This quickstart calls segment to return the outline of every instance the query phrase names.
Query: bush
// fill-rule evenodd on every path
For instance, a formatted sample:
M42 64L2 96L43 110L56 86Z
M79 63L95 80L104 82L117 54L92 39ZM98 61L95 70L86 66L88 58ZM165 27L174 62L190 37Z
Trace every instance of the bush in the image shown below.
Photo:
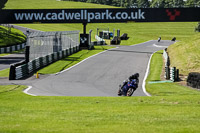
M200 89L200 73L194 72L190 72L192 73L189 73L187 80L187 85L192 87L195 88Z

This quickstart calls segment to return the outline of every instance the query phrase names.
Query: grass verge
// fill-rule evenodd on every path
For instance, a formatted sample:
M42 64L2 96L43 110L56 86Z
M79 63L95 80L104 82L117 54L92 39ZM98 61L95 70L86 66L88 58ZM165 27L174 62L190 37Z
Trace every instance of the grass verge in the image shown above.
M0 86L0 98L1 102L0 107L0 131L5 133L16 132L30 132L28 133L56 132L60 133L73 132L77 133L86 132L95 132L99 133L106 132L112 133L117 132L155 132L159 133L166 132L199 132L200 113L199 115L200 104L199 95L190 94L182 96L168 96L146 97L42 97L35 97L26 95L22 93L24 86Z
M0 43L0 47L4 47L18 44L25 42L26 38L26 36L19 30L12 28L11 27L11 31L12 32L8 33L8 29L2 26L0 26L0 36L1 34Z
M0 54L0 57L3 56L9 55L11 53L3 53L5 54Z
M196 34L198 35L194 35L189 38L191 39L182 40L184 41L177 42L174 44L170 46L169 45L168 51L170 59L170 63L172 67L176 67L180 70L180 74L184 75L188 75L189 72L198 72L200 73L200 38L200 33Z
M160 83L150 84L149 81L159 81L161 80L160 77L162 71L163 65L162 51L157 51L152 57L150 67L150 73L147 79L146 84L146 88L148 92L152 95L157 96L182 96L186 95L186 97L190 95L199 95L200 93L199 91L191 89L192 88L182 86L177 83Z
M99 4L95 4L83 2L64 1L50 0L32 0L10 0L6 3L5 8L6 9L66 9L81 8L119 8L117 7L111 6ZM38 6L39 5L41 6Z
M1 70L0 73L0 77L9 77L9 69L10 71L9 67L8 69Z
M106 46L95 46L95 49L93 50L89 50L85 49L78 52L65 58L55 62L56 63L51 64L44 68L39 70L38 73L43 74L51 74L59 72L64 70L72 66L89 57L96 54L101 52L105 50L113 48L114 47Z

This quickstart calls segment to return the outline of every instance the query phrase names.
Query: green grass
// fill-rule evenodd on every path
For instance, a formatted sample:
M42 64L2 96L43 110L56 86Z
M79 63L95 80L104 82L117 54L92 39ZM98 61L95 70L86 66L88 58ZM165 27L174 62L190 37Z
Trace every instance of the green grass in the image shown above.
M1 70L0 73L0 77L9 77L9 69L10 71L9 67L8 69Z
M171 22L165 23L114 23L110 24L110 23L89 24L87 26L87 31L88 33L91 28L93 30L92 35L92 40L94 41L95 36L97 28L109 28L112 32L114 28L115 29L115 33L116 35L116 30L119 29L121 30L121 36L123 33L127 33L130 38L126 40L121 41L121 45L131 45L136 44L150 40L157 40L158 37L161 36L163 40L170 40L174 37L176 37L178 41L179 40L183 40L188 39L193 35L198 34L194 32L194 27L195 27L197 23L193 22ZM20 26L22 26L31 28L44 31L64 31L79 30L81 34L83 30L83 25L81 24L20 24Z
M150 66L150 72L148 76L147 81L159 81L161 80L160 75L162 71L163 63L163 57L162 59L163 50L159 51L158 51L152 55L152 58Z
M159 51L154 54L153 54L150 65L150 72L146 81L146 87L148 92L152 94L150 95L157 96L183 96L185 95L186 97L190 95L197 95L197 97L200 93L199 91L191 89L192 88L182 86L177 83L159 83L151 84L147 82L152 81L160 81L161 79L160 77L162 70L164 64L163 63L162 51Z
M0 54L0 56L5 56L10 54L8 53L3 53L5 54Z
M6 9L59 9L80 8L118 8L116 7L106 5L96 4L81 2L65 1L48 0L17 0L10 0L6 3L5 8Z
M177 67L180 71L180 73L184 75L188 75L189 72L199 72L200 74L200 33L199 33L196 35L190 36L190 39L186 39L182 41L178 42L173 45L171 45L168 49L169 54L170 58L170 62L172 67Z
M111 132L150 132L154 133L163 132L199 132L200 113L199 112L200 107L199 92L193 93L188 93L187 95L146 97L45 97L41 96L37 97L29 96L22 93L24 86L0 86L0 102L1 100L0 109L0 131L4 133L15 132L27 132L31 133L35 132L39 133L46 132L56 132L60 133L73 132L100 132L98 133L106 132L110 133Z
M76 53L65 58L55 62L56 63L51 64L48 66L38 71L38 73L43 74L51 74L59 72L64 70L72 66L89 57L96 54L108 49L112 48L114 47L104 46L95 46L95 49L93 50L82 50Z
M19 30L12 28L11 29L11 33L7 34L6 34L8 30L8 29L2 26L0 26L0 37L1 35L0 40L0 47L2 47L14 45L19 44L25 42L26 38L26 36Z
M182 96L186 98L190 95L194 95L199 96L200 94L200 92L199 91L194 89L194 90L188 87L186 87L182 86L177 83L158 83L156 84L151 84L147 85L148 89L146 89L150 92L151 92L152 95L157 96Z

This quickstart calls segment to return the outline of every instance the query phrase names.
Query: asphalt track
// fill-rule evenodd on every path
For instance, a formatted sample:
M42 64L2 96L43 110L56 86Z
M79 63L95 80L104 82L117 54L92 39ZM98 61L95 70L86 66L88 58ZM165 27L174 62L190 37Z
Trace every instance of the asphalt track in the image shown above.
M2 70L10 67L10 65L21 61L25 59L24 54L25 53L21 53L17 54L12 54L4 56L0 56L0 70Z
M133 96L146 96L142 88L143 80L145 76L149 60L151 55L155 52L165 48L175 42L170 41L166 41L162 40L161 42L153 41L149 41L141 44L130 46L123 46L103 52L86 60L79 64L63 72L56 74L51 75L44 78L39 79L35 80L28 85L33 86L27 90L26 89L26 93L39 96L117 96L118 86L126 79L132 74L136 73L136 72L140 74L139 85L138 89L134 92Z

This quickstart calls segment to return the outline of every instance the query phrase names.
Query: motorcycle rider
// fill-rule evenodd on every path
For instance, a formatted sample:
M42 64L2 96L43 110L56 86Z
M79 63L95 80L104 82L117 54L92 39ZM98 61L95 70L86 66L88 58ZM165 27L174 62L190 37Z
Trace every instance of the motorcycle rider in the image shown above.
M136 88L138 88L139 80L139 73L134 73L136 74L132 75L129 77L129 81L130 81L134 79L136 80Z
M137 87L138 89L139 79L139 73L134 73L136 74L131 75L128 79L124 81L122 87L121 85L121 89L123 89L124 86L130 81L135 80L136 89ZM124 92L125 90L120 90ZM118 96L120 92L119 90L118 94Z

